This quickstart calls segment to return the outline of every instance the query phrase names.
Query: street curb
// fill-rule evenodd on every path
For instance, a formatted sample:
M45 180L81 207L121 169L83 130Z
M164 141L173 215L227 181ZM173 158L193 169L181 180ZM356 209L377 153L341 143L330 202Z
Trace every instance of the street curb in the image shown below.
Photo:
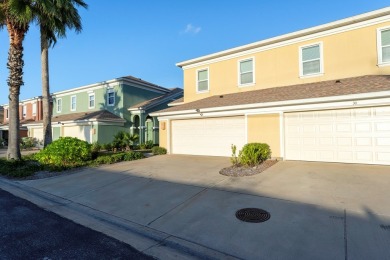
M159 259L169 259L173 258L180 259L239 259L239 258L220 252L196 243L189 241L183 239L152 228L148 227L114 216L54 195L39 190L25 185L19 182L0 178L0 188L16 196L29 201L46 210L57 214L72 221L117 239L132 246L141 252Z

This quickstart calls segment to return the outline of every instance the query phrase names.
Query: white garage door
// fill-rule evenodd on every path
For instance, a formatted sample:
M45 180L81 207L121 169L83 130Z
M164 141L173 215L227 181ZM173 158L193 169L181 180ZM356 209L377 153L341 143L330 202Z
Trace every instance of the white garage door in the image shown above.
M88 141L86 142L91 142L91 126L67 126L69 127L64 127L63 134L64 136L75 137L81 140Z
M224 118L196 119L190 120L180 120L172 121L172 153L177 154L205 155L218 156L231 156L231 145L233 144L237 146L237 152L246 143L245 126L245 117L226 117Z
M42 141L43 139L43 128L33 128L32 130L33 134L32 132L32 137L38 140L38 141Z
M299 160L333 162L359 163L374 164L390 164L390 107L373 107L371 108L363 108L319 111L290 113L285 113L285 157L289 160Z

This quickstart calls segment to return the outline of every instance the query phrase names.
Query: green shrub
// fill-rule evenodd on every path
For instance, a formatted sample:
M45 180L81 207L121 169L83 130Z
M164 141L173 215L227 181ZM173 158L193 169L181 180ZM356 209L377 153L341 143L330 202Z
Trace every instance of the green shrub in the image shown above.
M248 145L247 143L239 153L239 161L242 165L249 166L253 166L257 165L271 157L271 151L269 145L264 143L249 143Z
M37 144L37 140L35 138L29 137L23 137L21 140L20 146L22 149L26 149L35 147Z
M112 144L110 143L106 143L108 144L103 144L102 146L102 150L103 149L107 151L112 151Z
M113 147L120 150L129 150L131 145L139 139L139 136L136 134L130 135L130 133L123 131L119 131L114 137L114 139L112 143Z
M145 147L146 149L150 149L153 148L154 144L152 140L147 140L149 141L145 142Z
M91 145L86 142L76 138L70 137L62 137L48 145L47 147L35 155L35 157L40 163L48 165L54 167L67 167L80 166L85 164L85 162L91 159Z
M167 153L167 150L165 148L157 146L156 146L152 148L152 153L155 155L162 155Z
M10 177L19 178L30 176L34 174L34 173L43 169L42 165L40 165L37 161L27 160L25 159L16 161L14 160L7 160L4 158L0 158L0 174L6 176Z
M91 146L91 157L92 159L96 159L97 158L100 151L102 147L103 146L98 143L98 142L94 142Z
M140 152L136 152L130 151L131 152L126 152L124 155L123 160L125 161L129 161L141 159L145 158L144 154Z
M237 166L239 164L239 160L236 153L237 149L236 145L233 145L232 143L231 147L232 153L231 159L230 159L232 164L235 166Z

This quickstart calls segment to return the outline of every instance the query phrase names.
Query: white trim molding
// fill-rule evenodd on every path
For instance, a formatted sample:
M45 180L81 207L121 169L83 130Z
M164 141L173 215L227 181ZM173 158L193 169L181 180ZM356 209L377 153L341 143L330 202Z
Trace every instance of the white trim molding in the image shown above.
M94 109L95 107L96 100L95 99L96 97L94 92L90 93L88 93L88 109ZM93 95L93 106L91 106L91 98Z
M382 32L386 31L390 31L390 26L386 26L388 27L382 27L377 29L377 49L378 61L378 65L379 67L390 66L390 61L383 62L383 56L382 49L384 46L382 46ZM390 48L390 45L385 46L388 47Z
M77 97L76 95L72 95L70 98L70 111L76 111L77 107ZM75 100L74 105L75 103L74 109L73 106L73 97Z

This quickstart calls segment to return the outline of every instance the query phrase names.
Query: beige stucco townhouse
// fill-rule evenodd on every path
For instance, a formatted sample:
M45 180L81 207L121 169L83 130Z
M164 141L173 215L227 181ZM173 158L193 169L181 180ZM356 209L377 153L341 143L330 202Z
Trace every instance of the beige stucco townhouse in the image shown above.
M379 10L227 50L178 63L177 66L184 70L184 98L167 109L155 113L160 119L160 145L166 147L169 153L174 154L225 156L231 156L231 144L237 145L239 149L245 144L251 142L265 142L271 146L272 156L288 160L293 160L377 164L390 164L390 7Z

